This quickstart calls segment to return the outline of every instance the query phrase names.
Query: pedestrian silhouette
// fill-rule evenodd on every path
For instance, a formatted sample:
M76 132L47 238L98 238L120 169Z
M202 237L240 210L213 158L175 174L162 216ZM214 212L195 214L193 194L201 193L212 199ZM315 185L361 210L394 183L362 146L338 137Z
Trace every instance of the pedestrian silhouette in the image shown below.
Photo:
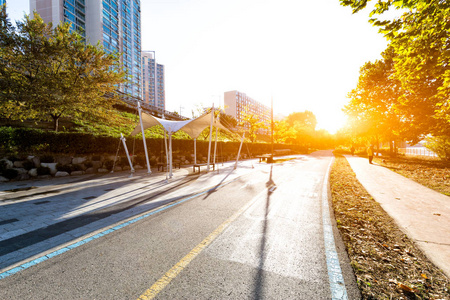
M371 146L367 149L368 159L369 157L369 163L372 164L373 156L374 154L373 145L369 145Z

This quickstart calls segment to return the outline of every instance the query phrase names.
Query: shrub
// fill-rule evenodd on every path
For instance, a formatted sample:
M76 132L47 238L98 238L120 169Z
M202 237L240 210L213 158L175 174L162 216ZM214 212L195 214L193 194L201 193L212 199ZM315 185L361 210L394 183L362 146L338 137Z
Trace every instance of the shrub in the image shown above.
M18 171L14 169L7 169L3 171L3 176L6 178L11 180L12 179L16 178L18 175Z
M37 168L37 173L39 176L42 175L50 175L51 173L51 172L50 168L47 167L43 167L41 166Z

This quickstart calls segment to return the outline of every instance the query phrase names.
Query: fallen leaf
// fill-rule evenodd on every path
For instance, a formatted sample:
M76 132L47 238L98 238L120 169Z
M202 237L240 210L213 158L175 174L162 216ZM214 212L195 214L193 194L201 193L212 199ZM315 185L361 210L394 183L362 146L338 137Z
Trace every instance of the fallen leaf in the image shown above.
M398 283L399 288L403 290L404 291L411 293L415 293L415 290L401 283Z
M429 278L425 275L427 274L421 274L421 277L425 278L423 279L427 279Z
M432 215L441 216L441 214L437 213L435 213Z

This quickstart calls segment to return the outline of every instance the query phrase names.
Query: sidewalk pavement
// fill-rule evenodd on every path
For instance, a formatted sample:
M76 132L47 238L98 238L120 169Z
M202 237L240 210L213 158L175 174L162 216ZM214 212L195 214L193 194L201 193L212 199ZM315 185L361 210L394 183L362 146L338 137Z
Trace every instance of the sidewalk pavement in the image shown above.
M346 156L357 178L367 191L397 223L402 231L417 244L429 259L437 266L442 269L447 276L450 277L450 197L444 195L421 185L380 165L374 164L369 164L368 160L364 158L353 156Z

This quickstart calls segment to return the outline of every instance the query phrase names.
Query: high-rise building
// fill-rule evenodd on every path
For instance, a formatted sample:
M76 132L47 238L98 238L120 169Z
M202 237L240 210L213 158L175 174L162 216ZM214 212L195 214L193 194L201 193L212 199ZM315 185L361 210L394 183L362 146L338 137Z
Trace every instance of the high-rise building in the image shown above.
M121 54L121 63L129 78L131 83L121 86L121 91L140 98L142 93L141 86L141 41L140 0L30 0L30 12L37 11L46 23L51 22L55 25L62 21L72 23L73 28L81 31L87 42L94 45L99 42L107 52L117 52Z
M271 115L271 109L259 102L249 97L244 93L235 90L235 91L224 92L224 99L225 113L232 116L240 123L244 121L244 114L245 112L250 114L257 115L260 121L264 122L266 125L270 124ZM264 130L260 133L268 133L268 131Z
M154 52L149 52L143 51L141 56L142 58L142 86L143 96L142 96L144 103L146 103L165 110L165 76L164 65L157 64L155 59ZM155 62L157 67L156 78L156 91L155 88Z

